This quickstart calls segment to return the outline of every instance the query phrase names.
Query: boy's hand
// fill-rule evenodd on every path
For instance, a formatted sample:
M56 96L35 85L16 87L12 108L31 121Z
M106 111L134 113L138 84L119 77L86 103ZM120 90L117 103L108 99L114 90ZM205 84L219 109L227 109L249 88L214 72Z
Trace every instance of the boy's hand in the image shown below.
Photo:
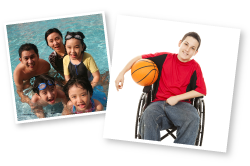
M35 105L33 102L29 101L28 103L31 109L34 110L36 106Z
M45 118L44 109L43 111L42 107L37 107L39 108L36 108L33 110L35 114L38 118Z
M166 103L167 103L172 106L176 105L179 101L178 97L176 96L171 96L173 97L169 97L166 101Z
M72 114L70 110L68 109L66 105L65 104L61 115L68 115Z
M124 75L120 73L117 77L115 81L115 85L118 92L120 88L121 90L123 87L124 79ZM120 85L120 83L121 83L121 84Z

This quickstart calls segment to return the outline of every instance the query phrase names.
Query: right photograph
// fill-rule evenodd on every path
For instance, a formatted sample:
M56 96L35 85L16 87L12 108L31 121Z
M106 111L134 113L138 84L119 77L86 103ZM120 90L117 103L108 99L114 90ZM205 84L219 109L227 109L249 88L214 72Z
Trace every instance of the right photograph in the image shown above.
M226 152L230 123L231 108L233 100L234 84L237 62L238 50L240 39L240 29L197 24L126 16L118 16L117 21L114 46L112 57L112 66L110 76L109 97L106 115L104 133L104 138L145 143L180 147L221 152Z

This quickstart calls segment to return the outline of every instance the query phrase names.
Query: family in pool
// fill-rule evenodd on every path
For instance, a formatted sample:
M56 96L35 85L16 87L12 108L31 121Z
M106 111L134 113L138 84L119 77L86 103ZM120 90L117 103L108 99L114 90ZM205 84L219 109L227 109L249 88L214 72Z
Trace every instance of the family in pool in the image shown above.
M36 45L30 43L26 43L20 46L19 51L19 58L20 62L16 67L13 74L14 80L16 87L17 93L20 97L22 103L27 103L38 118L45 118L43 107L49 105L52 105L61 101L63 105L62 115L76 114L103 110L103 101L101 102L95 99L93 95L93 89L102 81L102 85L108 84L108 80L106 78L108 75L108 71L101 76L98 68L93 57L85 51L87 47L84 41L85 35L81 32L67 32L65 39L65 44L63 44L63 40L62 33L56 28L51 28L45 34L45 40L48 46L54 50L49 56L49 63L45 60L39 58L39 54ZM60 82L53 77L50 77L50 63L53 67L64 79ZM107 99L106 94L99 91L98 96L98 100L102 99L105 103ZM24 95L24 90L28 88L32 88L33 92L32 96ZM34 77L35 79L33 84L30 83L30 79Z

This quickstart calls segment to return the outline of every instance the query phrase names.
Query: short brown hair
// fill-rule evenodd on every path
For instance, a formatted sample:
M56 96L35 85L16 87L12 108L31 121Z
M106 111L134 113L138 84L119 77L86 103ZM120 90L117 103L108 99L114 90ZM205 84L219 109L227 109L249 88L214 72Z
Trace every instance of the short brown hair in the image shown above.
M185 34L182 39L182 43L186 38L186 37L190 36L194 38L198 41L199 45L198 44L197 50L197 52L199 48L201 43L201 39L199 35L195 32L189 32Z

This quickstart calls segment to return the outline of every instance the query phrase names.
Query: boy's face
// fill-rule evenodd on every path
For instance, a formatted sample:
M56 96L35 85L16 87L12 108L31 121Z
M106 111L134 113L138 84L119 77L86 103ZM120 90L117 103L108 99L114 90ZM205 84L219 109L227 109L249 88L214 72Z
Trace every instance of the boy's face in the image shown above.
M59 50L64 49L63 40L62 38L58 33L54 32L50 34L47 38L48 45L54 50L57 51L61 51Z
M81 87L75 85L71 87L68 92L69 96L69 97L71 101L78 111L85 112L85 110L86 110L91 108L90 101L90 96L91 98L90 94L86 89L82 89Z
M179 50L178 56L177 56L180 61L182 62L186 62L190 61L192 57L198 53L197 49L199 45L198 41L194 38L190 36L188 36L183 40L185 41L181 41L180 39L178 46L180 47Z
M57 91L55 85L47 85L47 86L44 90L40 90L39 93L40 96L42 100L46 102L51 105L54 104L55 104L56 99L57 95Z
M66 41L66 49L67 53L73 61L74 60L81 60L80 57L83 50L83 45L82 45L80 40L73 38L72 38Z
M36 70L37 65L36 64L38 63L39 59L39 55L36 54L34 50L25 51L27 50L23 51L21 54L21 58L19 58L20 62L24 65L25 65L26 68L32 71Z

